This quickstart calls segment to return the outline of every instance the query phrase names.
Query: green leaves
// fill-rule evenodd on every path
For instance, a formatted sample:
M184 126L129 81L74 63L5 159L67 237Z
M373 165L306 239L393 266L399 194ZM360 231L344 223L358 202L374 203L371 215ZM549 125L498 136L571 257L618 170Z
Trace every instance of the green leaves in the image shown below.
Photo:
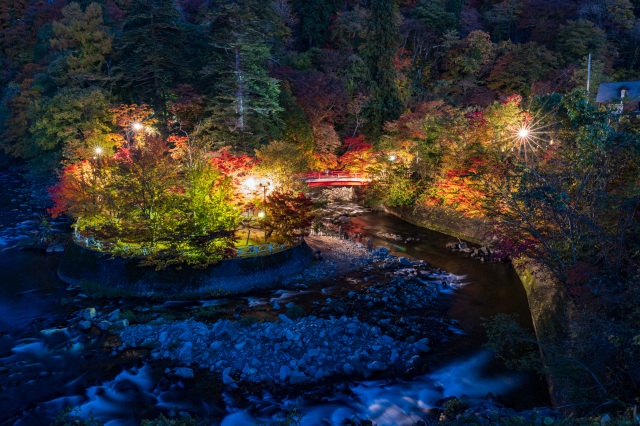
M531 370L542 373L542 366L539 351L535 337L531 331L523 328L518 322L518 316L515 314L498 314L489 320L485 320L483 324L486 330L488 341L485 346L495 352L498 357L504 361L507 367L520 370Z
M418 20L424 23L434 30L437 34L442 35L449 31L457 29L457 18L455 14L446 10L444 5L439 1L435 0L420 0L415 8L412 12L413 16Z
M579 63L591 52L597 56L604 52L606 41L606 33L590 21L582 20L570 21L565 25L561 26L558 32L558 50L562 58L565 63Z
M38 146L43 151L55 151L60 152L65 162L74 162L81 159L91 158L94 154L90 149L110 132L112 117L106 95L101 89L95 88L82 89L74 88L68 88L60 91L40 108L37 120L31 128Z
M102 9L98 3L92 3L83 11L78 3L74 2L62 9L63 19L53 24L54 37L51 41L51 46L62 50L65 54L66 70L60 79L62 84L78 87L84 87L96 82L104 81L106 77L103 70L106 60L112 49L112 38L103 22Z
M233 255L236 228L240 220L240 214L230 177L224 175L211 163L200 157L189 168L169 156L169 148L161 137L148 136L129 148L122 148L113 156L107 155L79 162L65 168L60 181L50 192L55 205L50 213L56 215L67 213L77 220L77 230L86 237L95 236L109 251L126 256L145 256L145 264L162 268L173 265L205 266Z

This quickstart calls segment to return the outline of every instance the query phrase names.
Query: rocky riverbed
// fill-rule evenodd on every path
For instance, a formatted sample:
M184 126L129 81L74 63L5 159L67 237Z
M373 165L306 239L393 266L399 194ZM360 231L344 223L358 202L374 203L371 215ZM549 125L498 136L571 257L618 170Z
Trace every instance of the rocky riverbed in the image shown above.
M0 175L0 183L3 193L0 199L0 246L17 244L21 247L43 250L49 253L59 253L64 251L69 229L69 225L67 219L51 219L45 211L48 204L48 198L44 189L31 183L26 182L17 171L2 171Z
M131 325L118 309L103 313L91 307L78 312L70 327L87 332L98 330L118 336L119 342L114 345L112 355L117 356L131 349L148 348L150 361L164 360L172 364L166 373L185 378L192 378L203 370L218 373L223 384L234 387L236 382L254 382L285 385L319 382L329 378L367 378L373 376L417 375L425 370L424 355L430 351L430 345L446 339L451 324L443 320L441 292L448 292L454 280L450 275L431 267L425 262L391 256L385 247L368 252L360 243L327 237L312 237L308 243L315 249L323 248L324 258L315 262L302 276L292 277L292 282L309 283L351 272L338 295L326 296L320 290L304 309L292 302L281 307L275 298L268 307L258 303L252 307L234 307L235 318L168 320L160 315L145 317L147 321ZM257 311L262 313L261 322L252 324L245 319Z
M195 321L184 321L167 324L152 324L128 327L119 334L123 344L118 349L141 346L151 348L151 359L169 359L177 363L172 372L185 378L192 378L194 373L191 367L219 372L224 384L229 385L239 381L276 383L293 385L323 380L327 377L339 375L341 379L357 376L367 377L393 368L406 369L413 367L412 356L430 351L428 338L422 339L413 344L400 341L382 333L379 327L359 321L356 317L320 318L313 316L292 320L282 313L277 322L268 322L242 327L230 320L222 320L210 325Z

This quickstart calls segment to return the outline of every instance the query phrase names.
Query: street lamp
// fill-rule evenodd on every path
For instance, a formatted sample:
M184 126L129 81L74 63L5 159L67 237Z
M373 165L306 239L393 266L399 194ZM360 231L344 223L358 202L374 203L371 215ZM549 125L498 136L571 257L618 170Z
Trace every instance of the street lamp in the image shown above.
M94 160L97 160L98 156L99 158L103 152L103 150L102 148L98 146L99 147L95 147L94 150L95 155L93 157Z
M262 229L264 238L264 242L266 245L267 239L267 233L265 228L265 224L263 222L262 227ZM262 220L266 217L266 215L265 211L260 211L258 214L258 218Z
M129 127L125 129L125 136L127 143L127 147L131 149L132 141L134 138L136 133L138 133L144 129L144 125L142 123L135 121L137 122L132 122Z
M248 190L252 192L256 190L258 183L256 179L254 177L250 176L250 177L246 179L243 183L243 187L244 185Z
M518 137L521 139L525 139L529 137L530 131L528 128L524 127L518 130Z
M263 181L259 183L255 186L262 188L263 190L263 207L265 210L258 212L258 217L263 220L266 216L266 195L267 189L270 185L270 182L267 181ZM266 245L267 239L267 234L263 223L264 241Z
M266 205L266 193L267 189L270 185L270 183L268 182L262 182L257 185L257 186L263 189L263 204Z

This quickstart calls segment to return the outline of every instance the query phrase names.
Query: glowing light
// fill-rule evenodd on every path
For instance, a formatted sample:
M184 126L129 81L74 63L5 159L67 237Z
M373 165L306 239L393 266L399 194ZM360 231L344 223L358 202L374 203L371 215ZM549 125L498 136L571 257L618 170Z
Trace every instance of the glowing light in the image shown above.
M391 162L392 160L392 162L396 160L397 157L395 155L391 154L392 155L388 155L390 156L388 157Z
M511 151L517 151L520 156L522 156L525 162L533 160L535 152L553 144L553 141L548 133L546 129L552 125L552 124L541 125L540 121L535 120L535 117L531 117L534 119L525 123L521 123L519 127L513 129Z
M258 217L262 219L263 218L265 217L265 213L264 211L260 211L258 214Z
M518 131L518 137L523 139L526 138L530 135L530 131L528 128L524 127Z
M103 149L100 147L96 147L94 150L94 151L97 155L101 155L103 153Z
M138 122L134 122L132 125L133 130L136 131L140 131L144 128L143 124L142 124Z
M249 177L244 181L242 185L251 191L255 191L256 190L258 185L258 181L253 177Z

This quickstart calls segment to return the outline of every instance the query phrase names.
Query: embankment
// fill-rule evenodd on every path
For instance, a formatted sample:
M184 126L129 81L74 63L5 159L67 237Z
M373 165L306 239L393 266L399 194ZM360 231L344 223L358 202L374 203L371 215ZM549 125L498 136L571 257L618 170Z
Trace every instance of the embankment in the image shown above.
M151 267L140 267L138 259L123 258L87 249L71 242L64 253L58 272L60 279L67 283L77 285L97 295L110 297L137 296L164 298L187 298L235 293L244 293L252 290L272 287L286 278L299 273L307 267L312 257L312 251L304 241L302 243L284 250L267 255L225 260L215 265L202 269L187 267L180 269L172 268L158 271Z
M518 259L513 262L514 267L518 274L526 292L532 320L537 337L542 346L558 346L552 344L564 341L567 334L567 326L570 322L570 317L562 286L552 275L541 266L530 260L524 259ZM383 206L385 211L415 225L440 232L463 240L482 245L491 244L487 234L489 227L485 221L477 218L468 218L455 211L441 208L420 206L407 208L400 208ZM570 383L561 379L551 371L547 376L547 381L552 402L554 407L563 407L570 404L568 400ZM553 354L542 352L543 361Z

